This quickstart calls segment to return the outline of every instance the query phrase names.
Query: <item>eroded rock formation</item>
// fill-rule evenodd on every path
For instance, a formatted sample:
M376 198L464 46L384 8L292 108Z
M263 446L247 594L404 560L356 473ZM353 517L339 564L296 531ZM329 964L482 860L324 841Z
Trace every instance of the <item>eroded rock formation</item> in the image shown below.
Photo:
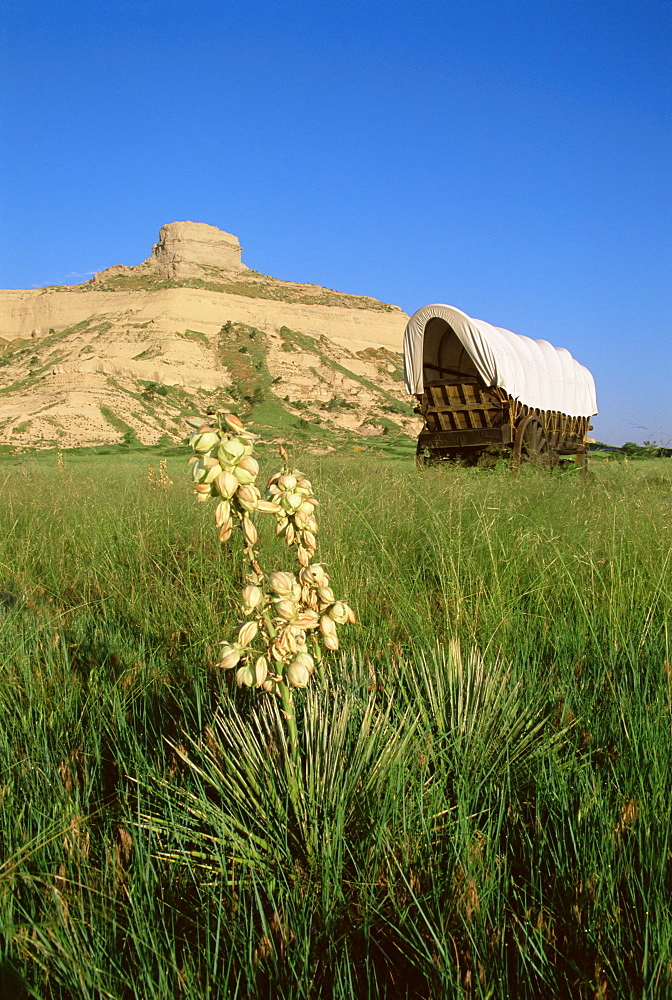
M218 276L248 270L241 260L242 249L236 236L209 224L186 221L166 224L160 229L158 243L153 247L151 256L139 265L131 267L117 265L96 274L93 282L104 282L114 277L126 275L153 275L161 278L174 279L197 277Z

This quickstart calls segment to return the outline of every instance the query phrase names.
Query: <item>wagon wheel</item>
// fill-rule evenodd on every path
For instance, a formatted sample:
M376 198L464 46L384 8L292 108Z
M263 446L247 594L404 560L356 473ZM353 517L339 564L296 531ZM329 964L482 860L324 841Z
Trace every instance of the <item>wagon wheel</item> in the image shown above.
M522 461L550 468L552 464L552 456L547 436L543 426L537 417L528 414L517 426L513 446L513 465L517 469Z

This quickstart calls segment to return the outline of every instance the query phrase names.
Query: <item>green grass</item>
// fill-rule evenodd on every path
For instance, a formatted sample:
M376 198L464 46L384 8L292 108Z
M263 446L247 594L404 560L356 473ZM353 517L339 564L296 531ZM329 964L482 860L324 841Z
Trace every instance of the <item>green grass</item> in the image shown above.
M100 411L102 415L109 424L122 434L122 442L128 445L139 445L134 429L119 417L107 406L100 406Z
M198 343L202 343L205 347L210 347L210 342L207 336L203 332L187 329L182 333L177 334L184 339L193 341Z
M172 488L157 490L147 480L147 464L157 467L160 450L67 453L60 473L53 453L0 458L0 846L0 989L46 1000L256 998L487 998L655 1000L672 995L671 769L672 673L670 649L672 462L595 463L588 476L441 467L415 472L409 453L301 454L295 457L312 479L320 501L320 549L337 593L347 596L361 617L310 690L296 699L303 754L300 798L290 796L277 704L234 689L214 667L216 642L232 633L240 558L215 542L211 507L192 502L183 453L167 457ZM285 550L261 524L272 568L287 566Z
M323 306L332 306L390 312L394 308L371 297L342 293L319 286L298 284L273 278L248 269L242 272L234 279L227 272L204 266L200 269L211 277L166 278L150 273L117 274L78 286L65 286L70 290L78 287L85 293L93 288L102 291L158 291L175 288L192 288L256 298Z

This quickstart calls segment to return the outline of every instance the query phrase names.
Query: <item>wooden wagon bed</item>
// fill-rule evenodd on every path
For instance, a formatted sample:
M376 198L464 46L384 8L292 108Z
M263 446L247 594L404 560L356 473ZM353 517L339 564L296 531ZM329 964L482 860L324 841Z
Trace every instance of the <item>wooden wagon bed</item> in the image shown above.
M578 463L585 464L586 436L590 426L587 418L570 418L563 414L532 409L508 398L505 393L495 387L488 387L477 377L466 381L448 380L427 382L416 409L424 418L424 425L419 435L417 448L418 464L423 464L425 459L453 458L468 461L478 460L486 453L511 455L515 462L532 461L544 464L556 463L556 456L576 454Z

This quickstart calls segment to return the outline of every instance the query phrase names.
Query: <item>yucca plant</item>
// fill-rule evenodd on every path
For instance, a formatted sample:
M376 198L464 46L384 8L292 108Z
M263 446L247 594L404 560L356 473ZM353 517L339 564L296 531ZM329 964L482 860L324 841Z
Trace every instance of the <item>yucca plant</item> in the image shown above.
M317 501L310 481L301 471L290 466L287 451L280 445L283 467L270 477L264 498L256 483L260 468L253 454L255 437L235 414L218 410L214 426L192 417L189 422L195 429L190 441L194 454L190 460L195 492L199 501L218 500L214 516L220 542L227 543L238 528L246 568L240 602L241 621L234 639L222 642L220 669L235 669L236 684L280 696L288 732L290 755L295 766L299 760L299 741L291 688L306 688L325 650L338 650L337 626L355 622L355 614L346 602L335 598L324 565L314 562L318 528L316 516ZM272 514L276 521L276 532L294 552L298 567L297 574L285 570L266 572L260 563L258 532L253 520L253 514Z

